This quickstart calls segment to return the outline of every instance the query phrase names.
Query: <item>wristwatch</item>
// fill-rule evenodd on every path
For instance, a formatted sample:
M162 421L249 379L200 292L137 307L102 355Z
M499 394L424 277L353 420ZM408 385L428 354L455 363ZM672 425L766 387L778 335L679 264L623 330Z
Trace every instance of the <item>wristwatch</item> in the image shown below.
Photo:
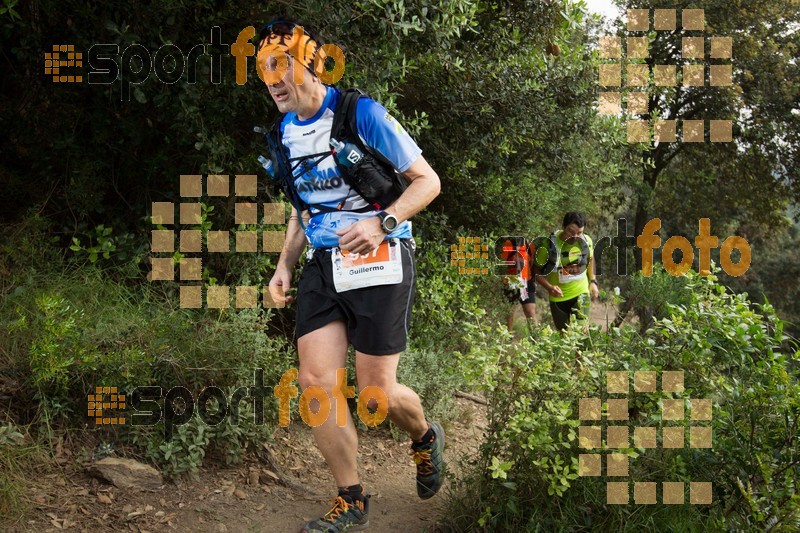
M384 232L388 234L394 231L398 227L398 222L397 218L393 215L385 211L380 211L377 215L381 220L381 227Z
M592 279L591 281L590 279L590 284L594 284L599 286L597 281L595 280L597 279Z

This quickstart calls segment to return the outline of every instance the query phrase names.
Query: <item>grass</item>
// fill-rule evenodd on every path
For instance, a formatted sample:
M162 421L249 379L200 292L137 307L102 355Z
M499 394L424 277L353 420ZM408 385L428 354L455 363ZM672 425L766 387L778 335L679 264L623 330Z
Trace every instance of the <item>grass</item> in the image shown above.
M30 480L35 478L35 473L50 464L48 455L40 445L30 442L30 438L20 439L4 439L0 432L0 527L6 521L17 521L24 517L29 508ZM0 429L10 427L5 426Z

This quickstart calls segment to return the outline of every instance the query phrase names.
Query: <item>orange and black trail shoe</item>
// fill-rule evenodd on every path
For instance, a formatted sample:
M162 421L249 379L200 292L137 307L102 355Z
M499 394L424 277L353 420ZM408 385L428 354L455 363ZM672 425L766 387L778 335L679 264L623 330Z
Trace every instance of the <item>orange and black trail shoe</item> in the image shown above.
M437 423L429 423L434 436L431 441L423 444L413 443L410 454L412 455L417 468L416 483L418 495L421 499L428 499L435 495L441 487L444 479L444 465L443 453L445 442L443 428Z
M363 531L367 529L369 525L369 496L365 496L363 500L354 500L340 496L332 500L334 505L325 515L318 519L309 522L304 525L300 533L333 533Z

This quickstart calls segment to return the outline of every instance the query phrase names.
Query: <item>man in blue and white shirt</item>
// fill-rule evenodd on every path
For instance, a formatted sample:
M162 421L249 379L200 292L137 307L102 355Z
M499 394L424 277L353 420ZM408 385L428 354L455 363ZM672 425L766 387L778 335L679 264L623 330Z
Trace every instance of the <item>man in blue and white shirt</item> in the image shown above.
M345 368L348 344L355 346L355 363L359 392L369 386L381 388L388 400L388 417L410 435L417 472L418 495L425 499L433 496L442 485L444 434L439 424L427 422L418 396L413 390L397 382L396 373L401 352L405 349L415 287L414 245L410 218L428 205L440 193L440 178L421 155L421 149L379 103L362 97L355 108L358 134L364 144L390 162L409 184L401 196L383 211L372 210L339 171L329 147L334 112L342 94L338 89L323 84L314 72L313 55L322 43L305 29L299 38L293 23L280 21L269 24L262 33L257 62L262 79L274 81L262 74L277 70L276 52L286 54L288 69L278 83L267 83L270 95L284 117L281 124L282 140L290 159L297 161L293 171L294 191L311 208L300 214L294 207L287 228L285 243L269 286L287 291L291 286L292 272L308 242L314 248L298 282L296 335L299 359L299 383L303 389L315 385L328 392L337 386L337 370ZM364 496L357 469L357 433L348 409L345 427L336 425L336 407L331 404L331 417L313 429L315 440L335 478L340 493L332 509L319 519L306 524L303 531L352 531L365 529L368 523L369 500ZM289 52L300 49L309 60L304 63L295 59ZM309 220L304 231L299 217ZM300 68L302 84L294 78Z

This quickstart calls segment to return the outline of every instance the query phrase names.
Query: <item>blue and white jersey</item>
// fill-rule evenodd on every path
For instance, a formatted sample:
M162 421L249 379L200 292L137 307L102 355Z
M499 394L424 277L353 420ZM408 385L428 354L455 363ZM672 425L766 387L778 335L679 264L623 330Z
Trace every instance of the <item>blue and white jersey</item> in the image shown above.
M329 248L337 246L339 237L335 232L360 220L376 216L376 210L359 213L346 211L365 207L369 204L343 179L334 161L329 143L335 108L342 93L334 87L327 87L327 94L319 111L309 120L300 120L295 113L286 113L281 124L282 140L291 159L325 152L329 155L312 157L297 165L294 171L294 185L301 199L309 205L316 204L334 208L343 203L341 211L321 213L312 207L310 221L305 231L310 244L315 248ZM400 172L404 172L421 155L421 150L400 124L390 116L384 107L370 98L360 98L356 108L356 119L359 136L363 143L382 155ZM412 234L411 221L404 221L387 238L410 238Z

